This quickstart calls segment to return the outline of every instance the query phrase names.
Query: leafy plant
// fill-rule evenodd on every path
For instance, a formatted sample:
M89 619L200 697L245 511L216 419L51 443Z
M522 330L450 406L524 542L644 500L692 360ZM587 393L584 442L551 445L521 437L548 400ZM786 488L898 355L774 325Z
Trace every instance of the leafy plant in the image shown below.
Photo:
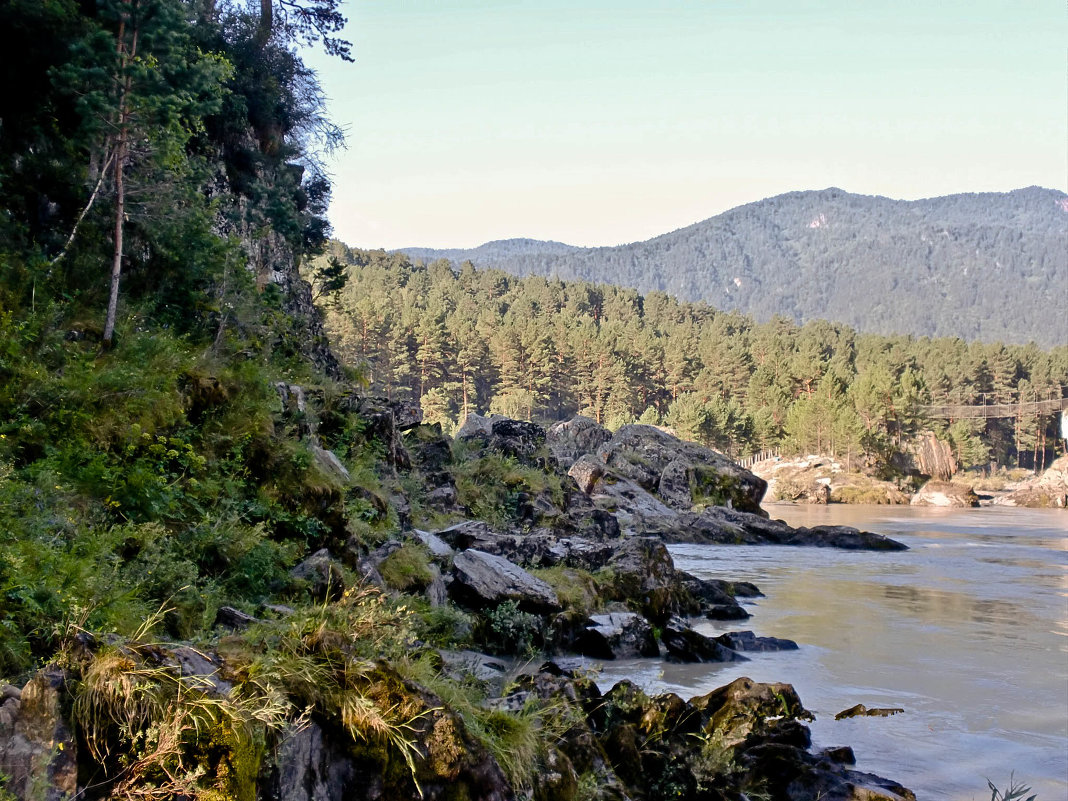
M1010 778L1008 784L1004 790L998 788L991 780L987 780L988 787L991 791L991 801L1030 801L1035 801L1037 794L1026 795L1031 792L1031 787L1015 780L1014 774L1010 774Z
M524 654L533 652L542 635L542 620L537 616L520 610L516 601L505 601L486 613L486 640L489 647L498 652L508 654Z

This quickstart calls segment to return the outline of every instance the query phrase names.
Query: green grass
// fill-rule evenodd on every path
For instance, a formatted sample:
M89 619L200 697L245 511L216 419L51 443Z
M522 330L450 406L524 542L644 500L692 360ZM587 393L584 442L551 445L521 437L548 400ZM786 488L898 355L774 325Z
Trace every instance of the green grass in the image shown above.
M379 572L388 587L403 592L415 591L425 589L432 581L434 577L430 564L429 555L425 547L410 542L403 545L383 560L378 567Z

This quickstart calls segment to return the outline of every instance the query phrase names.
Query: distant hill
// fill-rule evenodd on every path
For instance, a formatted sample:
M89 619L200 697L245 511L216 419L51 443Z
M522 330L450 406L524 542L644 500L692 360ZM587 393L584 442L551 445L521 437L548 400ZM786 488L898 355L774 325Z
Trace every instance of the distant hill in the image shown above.
M818 318L839 321L868 332L961 337L965 339L1051 345L1068 343L1068 194L1032 186L1006 193L962 194L911 202L853 194L836 188L789 193L739 207L693 225L646 241L615 247L585 248L527 239L492 242L471 250L405 249L410 258L469 260L482 267L496 267L514 274L573 278L667 292L685 300L706 300L717 308L742 310L762 321L778 313L802 321Z
M397 249L412 258L428 261L443 258L458 262L469 260L485 263L491 261L532 256L553 256L569 254L583 249L579 247L553 241L521 238L491 241L472 249L438 249L415 247Z

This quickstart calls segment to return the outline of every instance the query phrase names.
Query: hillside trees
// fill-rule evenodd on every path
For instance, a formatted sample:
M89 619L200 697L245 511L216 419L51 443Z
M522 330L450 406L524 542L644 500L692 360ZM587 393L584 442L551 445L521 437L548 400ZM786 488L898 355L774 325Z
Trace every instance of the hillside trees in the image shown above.
M374 390L428 398L436 416L455 426L470 412L494 412L548 423L582 413L611 428L635 421L663 422L685 436L738 456L766 449L832 454L849 462L865 454L885 464L918 432L932 425L950 439L967 464L986 464L988 454L1004 465L1012 458L1029 465L1042 460L1041 429L1048 428L1050 417L1024 421L1028 434L1010 421L975 426L924 420L921 407L936 400L977 399L997 379L1003 392L1048 393L1068 382L1067 349L968 344L959 340L859 335L844 326L821 322L800 326L780 317L761 324L735 312L720 313L703 304L683 303L657 292L643 299L631 290L535 277L520 279L495 270L478 271L468 264L455 273L443 261L424 266L397 254L351 250L349 283L328 310L328 326L349 358L363 361ZM389 349L361 344L390 339ZM396 372L407 360L417 372ZM398 319L409 334L397 337Z

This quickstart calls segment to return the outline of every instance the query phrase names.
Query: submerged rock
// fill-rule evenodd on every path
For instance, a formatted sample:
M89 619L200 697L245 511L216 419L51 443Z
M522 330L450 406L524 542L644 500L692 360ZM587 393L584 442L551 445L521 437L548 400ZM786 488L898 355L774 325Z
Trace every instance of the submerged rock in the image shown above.
M667 542L683 542L756 545L767 544L824 547L831 547L850 550L908 550L907 546L885 536L845 526L822 526L794 528L780 520L771 520L759 516L721 507L708 507L698 514L686 513L680 515L674 520L645 520L642 526L643 533L654 534Z
M886 717L905 712L904 708L868 708L862 704L858 704L836 714L835 720L841 720L856 717L868 716L869 717Z
M751 631L739 631L735 632L728 632L713 639L726 647L739 652L773 652L791 650L798 650L799 646L794 641L782 638L757 636Z

